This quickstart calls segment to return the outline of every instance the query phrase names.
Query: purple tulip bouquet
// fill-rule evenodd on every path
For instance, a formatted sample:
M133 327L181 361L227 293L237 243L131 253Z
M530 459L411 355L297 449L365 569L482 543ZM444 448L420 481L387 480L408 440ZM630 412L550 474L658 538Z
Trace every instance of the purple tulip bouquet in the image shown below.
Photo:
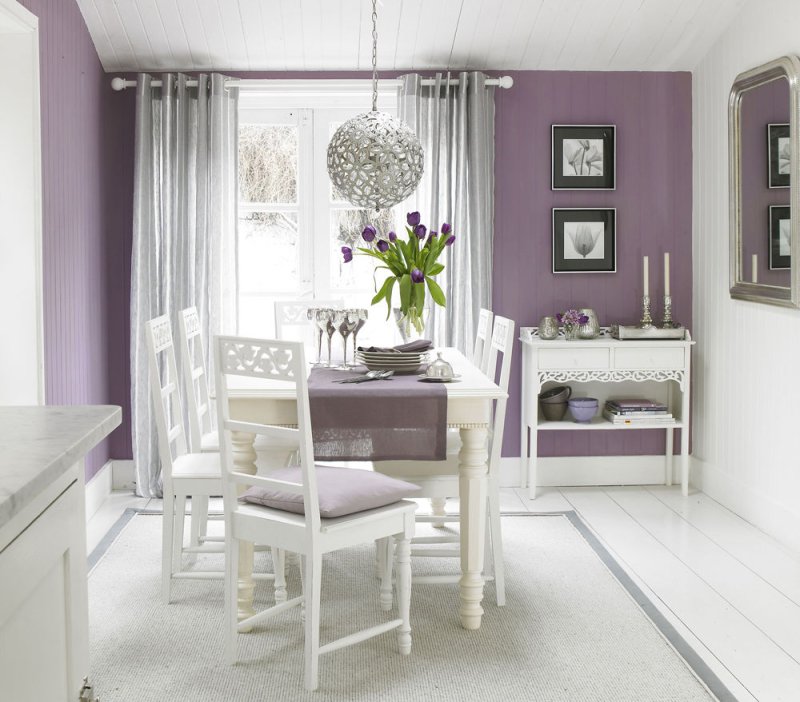
M445 307L446 299L441 288L433 278L444 270L444 265L436 261L441 253L456 241L450 224L443 222L439 233L427 230L426 226L420 223L421 217L419 212L407 213L407 241L403 241L392 230L383 238L379 238L376 228L369 224L362 232L362 237L368 246L357 248L356 253L378 259L376 270L385 269L390 273L370 303L374 305L384 299L387 304L387 318L391 314L394 285L398 284L401 312L407 328L414 327L419 333L423 331L423 309L427 290L436 304ZM341 250L345 262L351 262L355 252L349 247L343 246Z
M561 313L556 314L557 321L564 326L565 335L568 339L575 338L581 325L589 323L589 317L583 314L579 311L575 309L569 309Z

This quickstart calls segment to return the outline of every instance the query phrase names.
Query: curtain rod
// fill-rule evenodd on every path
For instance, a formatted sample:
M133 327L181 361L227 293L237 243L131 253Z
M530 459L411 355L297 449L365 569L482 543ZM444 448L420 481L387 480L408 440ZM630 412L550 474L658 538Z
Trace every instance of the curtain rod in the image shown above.
M237 79L231 78L226 81L226 85L238 86L242 89L263 87L264 80L254 79ZM511 88L514 82L512 76L503 76L498 78L490 78L484 83L488 86L495 86L505 89ZM111 80L111 88L116 91L120 91L137 86L137 81L116 77ZM392 87L399 87L402 82L398 79L384 79L379 82L383 85L388 85ZM435 79L426 78L421 81L423 86L435 85ZM154 79L151 83L151 87L161 87L162 81ZM187 87L197 87L197 81L191 79L187 81ZM450 86L459 86L459 79L449 81ZM293 83L304 79L288 79ZM283 80L281 79L266 79L270 80Z

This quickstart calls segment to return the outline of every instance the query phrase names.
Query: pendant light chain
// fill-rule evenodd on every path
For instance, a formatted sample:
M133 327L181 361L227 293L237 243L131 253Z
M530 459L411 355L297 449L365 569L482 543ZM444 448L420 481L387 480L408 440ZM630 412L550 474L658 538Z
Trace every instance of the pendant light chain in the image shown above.
M372 51L372 86L373 90L372 99L372 111L377 111L378 88L377 59L377 8L376 6L377 0L372 0L372 26L373 24L372 35L373 42Z

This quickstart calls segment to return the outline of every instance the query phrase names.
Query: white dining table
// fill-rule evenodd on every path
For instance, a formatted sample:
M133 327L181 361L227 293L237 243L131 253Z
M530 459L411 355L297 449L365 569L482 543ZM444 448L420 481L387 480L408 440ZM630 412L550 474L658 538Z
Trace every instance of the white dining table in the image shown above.
M480 628L482 616L484 549L487 512L487 437L493 401L505 396L502 390L455 348L442 349L443 358L451 364L459 377L457 382L447 383L447 426L459 429L461 441L459 456L460 554L462 574L459 583L460 597L458 611L463 628L473 630ZM231 418L240 420L287 426L297 425L294 389L277 381L256 387L248 383L249 379L243 378L230 381L229 396ZM238 615L240 621L253 615L253 545L244 543L239 550ZM236 431L232 437L234 463L237 470L250 474L256 474L255 435Z

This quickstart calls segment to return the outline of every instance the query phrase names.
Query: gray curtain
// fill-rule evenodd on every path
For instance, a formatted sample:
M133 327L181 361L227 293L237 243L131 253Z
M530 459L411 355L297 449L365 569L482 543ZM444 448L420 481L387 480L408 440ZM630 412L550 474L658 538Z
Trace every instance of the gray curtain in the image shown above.
M437 230L444 220L451 224L458 239L449 252L444 271L437 279L448 297L446 310L433 306L434 339L438 345L454 346L464 352L472 348L480 307L491 308L493 225L494 215L494 88L485 86L486 76L480 72L463 72L458 75L459 86L451 85L451 74L436 73L434 86L423 86L419 74L403 75L399 96L399 116L415 130L425 151L425 170L420 185L407 205L419 210L429 227Z
M131 283L131 401L133 449L136 468L136 494L146 497L161 496L160 475L155 428L148 383L148 363L144 323L162 314L169 314L173 323L173 335L177 344L178 312L192 305L198 308L206 354L206 368L211 370L211 339L214 334L235 331L235 274L237 159L237 116L238 88L226 88L224 75L199 75L196 86L188 87L188 77L181 74L163 74L161 87L153 87L151 75L139 74L137 90L133 237Z

